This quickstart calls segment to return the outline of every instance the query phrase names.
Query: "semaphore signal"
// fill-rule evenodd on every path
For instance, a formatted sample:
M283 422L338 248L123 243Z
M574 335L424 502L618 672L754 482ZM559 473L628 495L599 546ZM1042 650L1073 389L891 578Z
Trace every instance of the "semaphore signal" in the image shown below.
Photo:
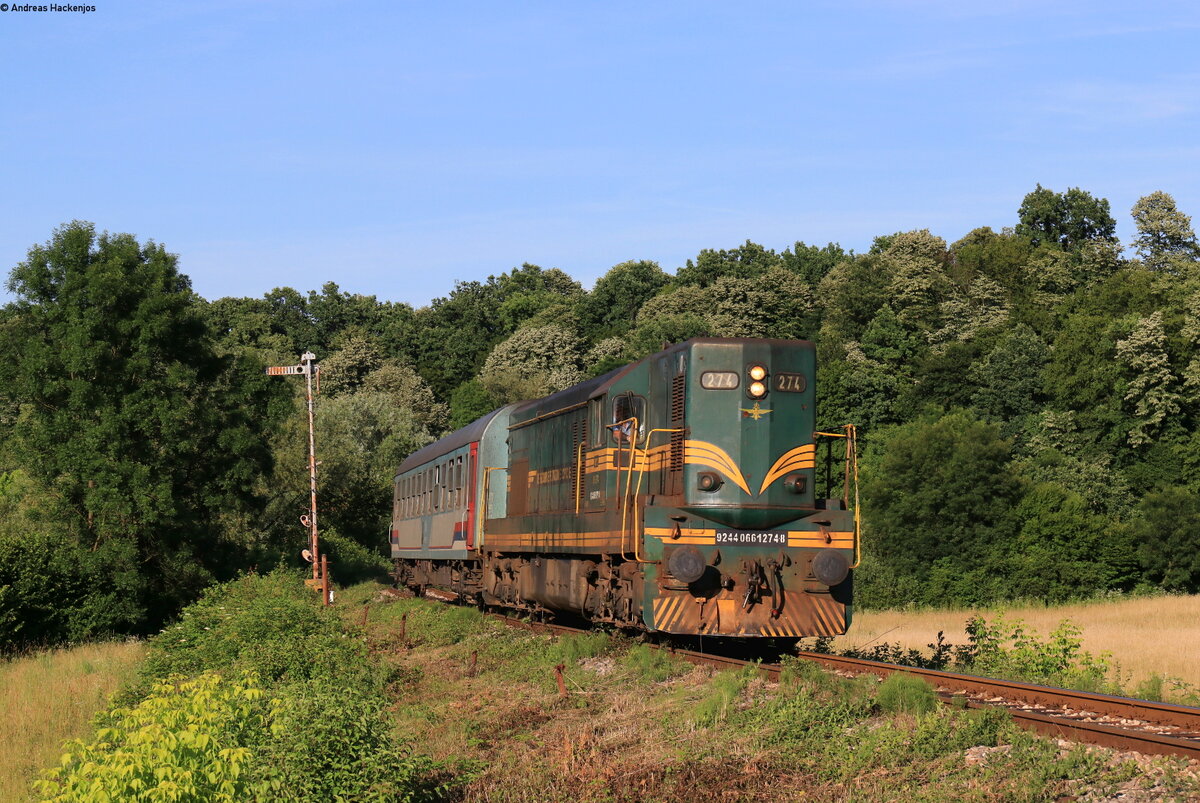
M319 552L317 513L317 462L315 456L314 411L314 378L319 393L320 368L312 351L307 351L300 356L299 365L266 367L265 372L268 376L282 376L303 375L306 380L306 395L308 426L308 447L310 486L310 510L308 514L301 516L301 522L310 530L310 547L302 552L303 557L313 565L313 577L307 584L321 591L323 605L329 605L331 598L327 557Z

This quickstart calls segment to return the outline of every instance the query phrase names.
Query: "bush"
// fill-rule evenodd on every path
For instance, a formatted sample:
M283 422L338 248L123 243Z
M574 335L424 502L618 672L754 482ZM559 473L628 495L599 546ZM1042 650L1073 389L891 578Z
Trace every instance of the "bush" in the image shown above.
M267 576L247 575L231 582L209 588L199 601L183 610L180 620L155 637L142 674L149 679L161 679L173 674L191 675L207 670L253 671L268 684L325 678L347 684L370 669L364 644L347 638L335 613L316 604L318 597L289 572L279 569Z
M129 707L112 709L92 745L74 747L45 788L62 799L165 800L414 800L432 796L441 765L412 753L409 745L394 738L386 714L387 671L370 657L363 642L348 635L334 610L320 607L317 598L294 574L280 570L266 576L249 575L211 589L151 642L140 686L123 693ZM164 779L175 786L153 786Z
M252 748L277 729L271 722L273 705L252 675L240 681L228 681L210 672L191 680L176 679L157 684L148 696L132 709L115 708L97 718L99 726L93 742L68 741L59 766L33 785L36 792L49 801L77 802L92 801L241 801L251 799L268 799L281 787L278 777L259 760Z
M26 534L0 534L0 653L38 645L85 640L128 630L140 623L143 613L130 594L123 594L105 563L105 555L81 548L69 537L34 532ZM120 549L122 544L113 544L111 548Z
M386 716L386 700L380 695L363 695L347 689L326 685L303 684L285 690L279 700L279 708L274 722L275 736L265 748L264 759L287 780L285 799L304 801L365 800L400 801L417 799L430 795L438 765L429 758L412 754L409 745L394 738Z

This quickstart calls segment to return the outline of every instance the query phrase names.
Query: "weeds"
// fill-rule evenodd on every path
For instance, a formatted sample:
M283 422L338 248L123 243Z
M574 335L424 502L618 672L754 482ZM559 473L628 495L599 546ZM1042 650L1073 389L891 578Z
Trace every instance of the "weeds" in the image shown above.
M934 710L939 703L933 688L923 679L907 673L897 672L888 676L879 686L876 697L877 703L882 710L889 713L919 716Z
M622 664L637 677L646 682L661 683L689 671L690 667L682 661L661 650L657 650L646 644L639 644L628 651L622 658Z
M698 727L708 727L724 720L730 707L742 693L750 682L761 675L756 665L751 665L738 670L726 670L715 675L710 682L708 692L694 707L691 713L692 722Z

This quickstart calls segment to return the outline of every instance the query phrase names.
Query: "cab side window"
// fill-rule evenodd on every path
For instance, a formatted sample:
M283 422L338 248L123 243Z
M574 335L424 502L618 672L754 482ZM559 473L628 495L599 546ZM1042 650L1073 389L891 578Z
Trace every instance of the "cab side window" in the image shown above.
M631 439L633 426L632 418L637 420L639 440L645 432L646 426L646 403L644 398L630 394L624 394L614 398L612 404L612 422L609 428L614 439L619 443L626 443Z

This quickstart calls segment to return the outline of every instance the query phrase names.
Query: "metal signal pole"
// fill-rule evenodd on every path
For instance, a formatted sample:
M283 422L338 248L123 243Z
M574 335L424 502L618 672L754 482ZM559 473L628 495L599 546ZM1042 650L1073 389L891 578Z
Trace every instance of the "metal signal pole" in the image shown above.
M266 369L266 373L273 376L304 375L306 382L306 399L308 426L308 453L310 488L310 510L308 515L300 518L308 526L310 535L309 559L312 564L312 579L309 584L322 592L322 603L329 605L329 591L327 562L319 550L317 503L317 462L315 456L314 397L314 376L319 386L319 367L316 363L316 355L307 350L300 358L300 365L270 367Z
M315 354L307 350L301 357L301 364L305 369L307 413L308 421L310 492L310 550L312 555L313 581L321 580L318 564L320 554L319 549L317 514L317 481L315 451L313 381Z

